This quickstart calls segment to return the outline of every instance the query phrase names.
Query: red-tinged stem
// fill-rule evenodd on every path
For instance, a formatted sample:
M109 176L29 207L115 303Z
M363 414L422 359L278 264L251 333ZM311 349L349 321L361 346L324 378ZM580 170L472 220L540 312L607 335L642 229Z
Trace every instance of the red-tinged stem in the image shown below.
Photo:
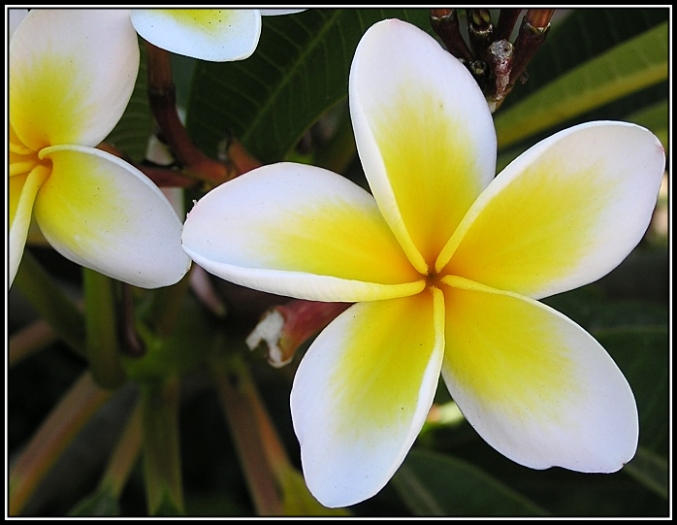
M275 516L281 514L282 504L273 469L269 461L270 450L264 443L264 438L259 427L259 417L251 403L251 388L248 383L244 363L234 357L229 362L215 361L211 366L220 403L228 422L256 512L261 516Z
M494 37L493 38L494 29L491 20L489 10L485 9L468 9L468 32L470 43L474 52L475 57L485 60L487 50Z
M529 9L524 17L517 37L514 44L514 58L512 70L510 78L510 86L514 86L517 81L525 71L528 64L533 58L544 42L551 26L549 22L554 13L555 9Z
M151 109L166 141L177 160L183 167L183 173L189 177L204 181L215 186L235 177L236 173L230 166L208 157L196 148L181 121L177 112L175 87L172 80L172 73L169 53L165 50L146 42L148 66L148 92Z
M505 8L500 9L499 18L495 28L494 39L497 40L510 40L515 26L523 9Z
M457 58L465 61L470 64L475 59L470 49L463 38L459 25L457 13L455 9L430 9L430 15L431 25L436 33L440 38L449 52Z

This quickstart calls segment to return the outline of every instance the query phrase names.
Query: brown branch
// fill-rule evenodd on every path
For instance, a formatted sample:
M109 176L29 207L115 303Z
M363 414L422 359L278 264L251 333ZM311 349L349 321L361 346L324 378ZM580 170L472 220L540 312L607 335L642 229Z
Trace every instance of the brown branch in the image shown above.
M553 9L529 9L524 17L517 37L514 46L514 60L510 80L510 85L514 86L517 81L525 71L528 64L533 58L545 40L550 28L550 20L555 10Z
M482 60L486 60L487 49L493 40L494 28L491 19L489 9L468 9L468 32L470 43L476 57Z
M501 40L510 40L515 26L523 9L505 8L500 9L499 18L495 28L494 39L498 41Z
M175 87L172 81L170 54L165 50L146 42L148 66L148 92L151 109L158 125L174 156L183 167L183 173L189 177L204 181L215 186L233 178L238 174L232 167L210 158L203 153L194 145L177 113Z
M442 41L449 52L457 58L468 63L474 61L474 56L462 36L458 21L458 17L455 9L431 9L430 14L431 26Z

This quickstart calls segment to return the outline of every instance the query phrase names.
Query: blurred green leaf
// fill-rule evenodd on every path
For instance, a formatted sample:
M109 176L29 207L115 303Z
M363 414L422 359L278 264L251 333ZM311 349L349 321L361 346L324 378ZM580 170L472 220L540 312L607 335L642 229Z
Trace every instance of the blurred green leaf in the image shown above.
M48 322L58 335L71 349L84 358L87 354L86 345L86 325L84 317L80 310L66 294L62 288L29 250L25 250L13 284L26 298L42 318Z
M391 480L403 500L416 516L547 516L547 511L473 465L447 455L420 449L412 449L403 464Z
M640 434L639 443L648 450L667 457L669 442L669 336L667 326L620 326L615 328L593 330L592 333L611 355L625 375L635 395L639 413Z
M283 499L282 504L283 508L282 512L284 516L351 516L351 514L347 509L341 508L327 508L320 504L312 495L309 491L301 473L291 467L285 470L282 485Z
M642 447L639 447L635 456L624 468L623 471L630 475L645 486L649 488L667 500L669 493L669 472L667 459L656 455Z
M94 493L82 500L76 505L71 510L67 515L76 517L113 516L120 516L120 508L119 503L113 491L108 487L100 487Z
M626 116L625 120L632 122L645 127L653 132L660 140L667 153L669 143L668 139L669 117L669 112L668 102L667 98L648 106L640 109Z
M310 9L299 14L276 17L265 17L260 41L255 54L245 60L225 63L201 62L197 65L188 108L187 121L188 131L202 150L209 155L216 155L219 143L234 133L255 156L265 163L281 160L289 153L306 130L328 109L347 96L349 68L358 42L368 27L380 20L393 17L406 20L430 32L429 13L428 9Z
M586 62L557 78L540 90L504 111L498 113L495 120L500 148L507 147L534 134L587 111L667 79L668 73L668 26L666 22Z
M553 18L552 27L544 43L527 67L528 79L525 84L518 84L500 109L504 110L541 89L552 81L593 58L602 54L660 24L669 20L670 13L668 8L648 8L644 9L611 7L613 8L595 8L557 9Z
M141 55L141 62L134 90L129 103L122 117L105 141L111 143L135 162L141 161L145 156L148 140L154 128L154 121L148 101L147 84L147 72L145 56L145 48L143 42L139 40Z

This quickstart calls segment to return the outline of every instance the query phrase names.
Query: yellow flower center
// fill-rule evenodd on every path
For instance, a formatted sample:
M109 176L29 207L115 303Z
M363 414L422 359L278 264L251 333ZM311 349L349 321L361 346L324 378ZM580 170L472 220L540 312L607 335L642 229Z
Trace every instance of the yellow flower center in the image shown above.
M9 163L9 173L10 177L16 176L27 175L38 165L52 164L50 160L41 160L39 156L39 151L36 151L25 145L16 134L13 127L10 124Z

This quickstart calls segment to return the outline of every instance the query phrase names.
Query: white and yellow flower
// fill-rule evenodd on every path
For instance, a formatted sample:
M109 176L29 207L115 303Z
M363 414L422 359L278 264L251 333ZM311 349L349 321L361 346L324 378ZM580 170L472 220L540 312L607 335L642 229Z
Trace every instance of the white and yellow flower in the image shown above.
M376 494L397 470L420 431L433 400L440 375L466 418L489 444L515 462L536 469L558 466L582 472L614 472L634 457L638 436L638 415L632 391L616 364L592 336L571 320L537 300L597 280L617 266L640 241L651 219L664 169L664 151L655 136L637 125L607 121L593 122L566 129L529 149L494 179L496 138L491 115L479 88L463 65L420 29L399 20L385 20L368 29L356 50L349 81L350 110L359 153L372 195L343 177L315 167L288 163L263 166L213 190L197 203L184 223L183 248L202 267L220 277L249 287L303 299L356 303L330 323L315 340L300 363L291 394L291 410L307 484L319 501L329 507L352 505Z
M121 117L132 94L139 66L138 40L126 10L39 10L32 10L18 26L10 42L9 95L9 206L10 210L9 259L10 287L22 257L30 224L33 217L47 241L60 253L74 262L134 285L150 288L173 284L187 272L191 262L181 247L181 220L158 188L142 173L124 161L95 147L109 134Z
M148 9L132 9L132 22L139 35L152 44L173 53L209 61L232 61L245 59L255 51L259 41L262 23L261 16L291 14L302 11L302 9Z

